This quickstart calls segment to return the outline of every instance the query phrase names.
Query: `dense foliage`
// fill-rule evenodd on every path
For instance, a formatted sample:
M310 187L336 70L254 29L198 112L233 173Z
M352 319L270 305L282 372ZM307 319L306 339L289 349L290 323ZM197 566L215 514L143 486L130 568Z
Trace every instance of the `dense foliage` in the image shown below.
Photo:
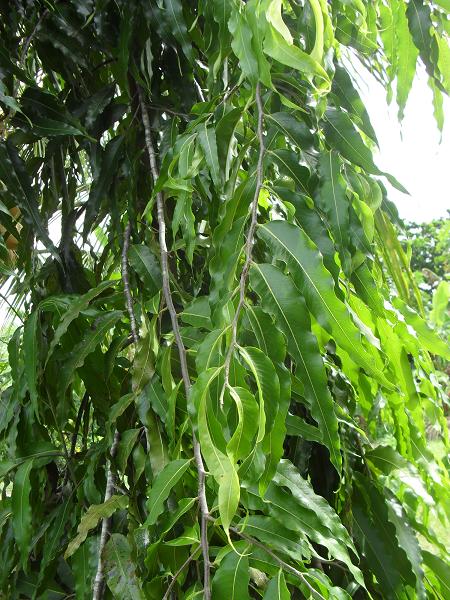
M429 451L426 433L432 429L445 447L448 443L442 391L434 371L434 354L449 358L449 348L427 322L408 254L396 235L395 216L383 183L403 186L376 166L372 154L377 139L353 79L353 66L358 60L395 95L401 117L419 59L426 66L439 124L442 120L442 93L450 92L449 0L293 0L128 1L124 0L0 1L0 161L3 289L22 318L8 345L12 384L3 391L0 408L1 484L0 591L6 599L115 598L119 599L210 598L217 600L312 598L445 599L450 595L447 542L434 532L448 528L450 513L448 464Z

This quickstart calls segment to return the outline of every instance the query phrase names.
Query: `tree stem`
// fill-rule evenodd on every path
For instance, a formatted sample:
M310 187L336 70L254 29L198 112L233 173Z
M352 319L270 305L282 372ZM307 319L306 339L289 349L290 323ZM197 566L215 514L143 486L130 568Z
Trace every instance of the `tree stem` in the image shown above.
M157 216L159 231L160 259L161 265L163 293L170 316L179 356L182 376L186 397L188 397L191 386L187 363L186 352L181 336L178 320L170 288L170 277L166 236L166 226L164 212L164 203L162 193L156 193L157 208ZM209 544L207 533L209 511L207 503L205 487L205 472L200 445L192 428L194 458L196 463L198 478L198 492L201 517L201 544L204 566L204 600L211 600L210 584ZM155 153L151 137L151 130L149 117L141 88L138 87L139 97L145 134L145 142L150 164L151 175L155 184L159 176Z

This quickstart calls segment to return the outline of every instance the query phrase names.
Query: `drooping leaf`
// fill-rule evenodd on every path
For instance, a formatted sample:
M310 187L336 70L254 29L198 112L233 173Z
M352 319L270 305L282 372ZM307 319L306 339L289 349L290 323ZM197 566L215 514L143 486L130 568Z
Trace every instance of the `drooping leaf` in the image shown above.
M126 600L144 600L145 596L143 592L142 585L137 576L131 554L131 549L126 537L118 533L113 533L110 538L105 547L105 560L106 582L114 597Z
M32 512L30 504L31 481L30 480L31 471L33 467L33 459L29 459L21 464L16 471L11 497L12 521L15 539L20 552L20 559L23 566L27 563L30 547L32 532Z
M64 555L67 558L73 555L84 541L91 530L95 528L102 519L109 518L116 511L125 508L128 504L128 497L125 495L113 495L104 503L96 505L91 505L83 516L77 528L77 535L68 545Z
M214 598L218 600L249 600L248 588L250 579L248 558L245 554L240 555L231 550L223 559L212 580L212 593Z
M164 510L164 503L167 499L172 489L178 482L186 471L189 466L191 461L186 459L173 460L159 473L150 489L148 494L147 505L149 510L146 521L146 525L153 525Z

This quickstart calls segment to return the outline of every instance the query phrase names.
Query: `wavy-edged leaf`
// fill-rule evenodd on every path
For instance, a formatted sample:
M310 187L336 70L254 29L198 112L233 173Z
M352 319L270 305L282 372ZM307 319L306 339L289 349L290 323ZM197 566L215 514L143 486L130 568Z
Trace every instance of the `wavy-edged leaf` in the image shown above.
M351 318L348 310L344 304L336 295L334 289L334 283L329 272L324 268L322 258L316 247L301 229L289 223L282 221L273 221L258 227L258 234L268 245L275 256L285 261L296 284L305 298L307 306L323 328L333 335L336 341L352 357L388 389L393 389L392 385L374 363L373 358L365 349L361 341L361 335Z
M38 343L40 335L40 312L37 308L27 319L24 324L23 337L24 370L31 401L36 418L39 420L39 407L37 386L39 359L39 348Z
M164 504L168 497L172 489L178 482L184 474L190 465L191 461L187 459L180 459L169 462L155 479L148 493L147 501L148 513L146 521L147 526L155 524L158 518L164 510Z
M238 57L242 75L248 78L252 83L256 83L258 76L258 62L252 47L252 30L248 24L244 14L235 9L232 14L228 22L228 27L233 38L231 45L234 54Z
M214 600L250 600L248 588L250 582L248 556L231 551L222 560L212 580L212 593Z
M113 533L109 539L104 549L105 567L105 580L114 597L123 600L145 600L146 597L143 592L141 583L136 573L136 567L133 561L131 548L127 539L124 535L117 533Z
M364 143L361 136L356 130L350 117L343 111L332 108L328 108L324 116L324 131L327 141L331 147L338 151L344 157L352 163L361 167L367 172L372 174L385 176L392 185L400 191L404 193L409 193L405 189L392 175L383 172L374 164L372 152Z
M66 391L72 380L76 370L83 365L87 356L94 351L98 344L102 342L107 333L122 316L122 311L109 311L97 318L95 323L92 328L87 329L82 339L71 351L70 355L63 365L61 372L61 377L58 388L59 397L63 399Z
M30 477L31 471L34 465L34 459L29 459L21 464L17 470L14 479L14 483L11 495L12 522L15 540L20 553L21 564L24 568L29 558L32 529L32 513L30 503L31 482Z
M86 512L82 517L77 529L77 533L76 537L72 539L68 545L64 555L66 559L74 554L80 546L85 540L90 531L95 528L102 519L111 517L114 512L126 508L128 505L128 496L124 495L113 495L105 503L90 506Z
M312 335L309 315L303 299L291 280L278 269L271 265L262 264L258 265L254 264L251 269L250 276L251 285L261 299L263 309L273 315L287 339L288 349L296 363L298 373L301 377L305 387L305 391L312 406L312 415L318 424L323 436L323 442L329 450L332 461L336 468L340 470L341 461L337 419L334 413L333 402L327 387L325 369L316 338Z
M62 337L67 331L69 326L88 306L91 301L107 289L114 286L117 283L114 281L105 281L90 290L85 294L80 296L72 301L65 312L62 316L55 331L47 353L45 364L47 364L55 349L59 343Z
M33 232L54 255L59 257L55 247L49 236L39 213L38 196L37 190L32 184L24 162L20 156L16 147L8 140L5 142L0 140L0 179L6 186L7 193L11 195L15 204L21 209L28 224L33 228Z

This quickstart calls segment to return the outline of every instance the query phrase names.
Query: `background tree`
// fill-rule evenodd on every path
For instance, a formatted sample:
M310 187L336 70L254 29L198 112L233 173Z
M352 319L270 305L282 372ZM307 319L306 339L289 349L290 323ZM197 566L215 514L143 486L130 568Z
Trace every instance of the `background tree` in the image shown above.
M450 589L448 549L433 529L436 522L447 528L450 510L446 464L429 450L425 433L431 427L447 445L447 430L432 355L449 356L448 347L427 323L408 255L396 235L394 214L383 181L403 189L400 183L377 167L371 153L377 139L352 77L352 61L361 61L396 97L401 117L419 59L425 66L433 92L436 118L442 122L441 94L449 91L448 1L357 0L161 2L79 0L0 3L0 101L2 108L0 155L0 212L4 288L22 320L8 343L11 384L2 393L0 429L3 444L0 585L4 598L216 599L277 598L446 598Z

